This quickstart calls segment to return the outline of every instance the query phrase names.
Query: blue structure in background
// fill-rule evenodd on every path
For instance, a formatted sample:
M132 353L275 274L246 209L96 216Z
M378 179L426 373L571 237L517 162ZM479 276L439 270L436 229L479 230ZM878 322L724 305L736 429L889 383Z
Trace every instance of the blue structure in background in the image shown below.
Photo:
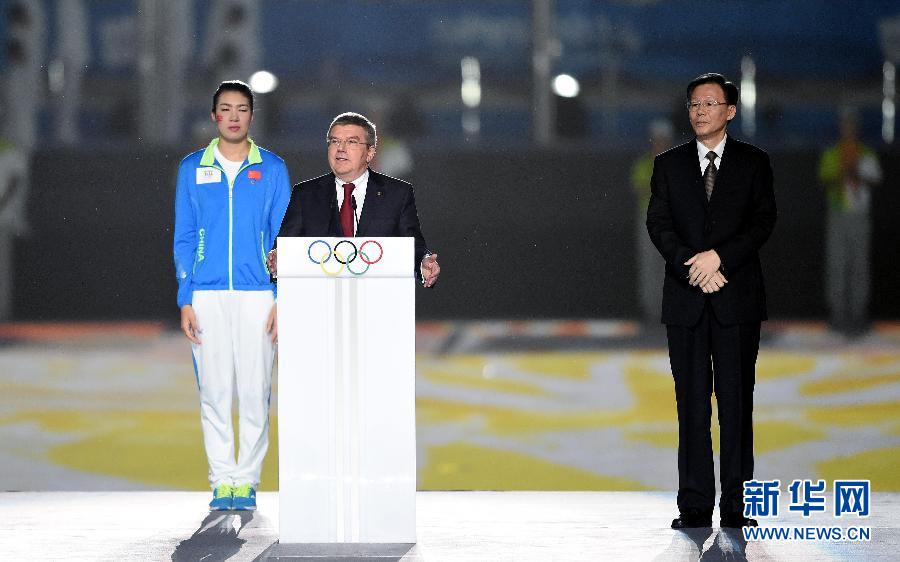
M719 70L739 80L741 58L749 54L756 62L760 95L798 81L821 84L818 103L760 101L757 118L760 141L788 146L814 145L836 133L835 109L840 102L840 84L880 83L883 60L878 38L878 21L900 14L896 1L884 0L783 2L774 0L695 3L686 0L650 2L598 2L590 0L556 0L557 30L561 51L553 70L577 76L591 101L586 102L589 140L610 140L645 128L650 119L675 112L676 98L669 107L631 106L619 99L614 130L609 130L596 104L606 78L613 74L622 91L658 91L705 71ZM260 34L264 64L292 91L324 93L335 99L428 92L445 101L416 102L427 123L426 137L451 142L465 141L460 126L462 107L458 99L461 57L474 56L480 61L485 103L482 109L482 139L530 137L532 36L531 3L517 0L444 0L379 3L356 0L337 2L305 2L270 0L261 3ZM86 77L90 80L133 85L137 80L136 41L127 42L127 34L137 32L137 1L86 0L90 19L91 55ZM308 124L329 118L332 108L280 104L286 138L313 139ZM122 108L85 104L84 134L108 138L117 134L110 114ZM201 52L206 41L211 0L194 0L197 64L192 76L203 77ZM863 111L863 128L869 138L878 135L881 109L874 103ZM56 5L63 0L46 0L47 53L54 53ZM501 106L496 100L517 96L516 106ZM0 14L5 14L15 0L0 0ZM9 56L0 53L0 74L5 71ZM6 35L6 17L0 18L0 36ZM828 87L833 88L833 101L826 103ZM304 122L304 127L289 126L293 122Z

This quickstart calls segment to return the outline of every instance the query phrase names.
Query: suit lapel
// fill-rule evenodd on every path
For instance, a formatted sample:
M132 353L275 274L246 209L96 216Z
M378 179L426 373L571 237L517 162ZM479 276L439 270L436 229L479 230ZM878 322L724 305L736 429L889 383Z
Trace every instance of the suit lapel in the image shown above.
M740 153L739 141L729 136L724 148L722 157L710 201L712 202L720 188L726 188L733 183L733 180L736 176L740 164L739 151Z
M705 206L707 203L702 173L700 171L696 140L696 138L684 145L684 149L681 157L683 161L682 165L686 167L690 170L689 175L691 179L691 183L689 187L690 195L696 199Z
M328 231L329 236L342 237L339 214L339 204L336 197L335 180L335 174L331 173L324 176L319 180L320 192L321 192L320 199L321 204L326 213L330 214L327 224Z
M699 165L699 159L696 146L696 139L690 142L691 149L689 152L690 162L693 167L695 179L693 192L706 206L713 202L720 187L727 188L739 172L740 162L740 141L730 136L724 146L723 153L717 173L712 194L708 202L706 198L705 185Z
M366 195L361 214L357 228L357 236L363 236L368 235L368 229L371 221L369 217L379 215L379 210L384 202L384 182L382 176L370 170L366 191Z

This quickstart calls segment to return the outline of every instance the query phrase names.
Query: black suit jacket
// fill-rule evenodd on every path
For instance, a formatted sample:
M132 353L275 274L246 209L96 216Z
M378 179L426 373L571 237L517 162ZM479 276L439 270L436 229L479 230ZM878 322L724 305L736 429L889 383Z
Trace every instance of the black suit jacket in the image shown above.
M415 274L419 277L419 266L428 249L420 227L412 184L375 172L370 169L365 199L357 228L356 237L414 237ZM306 237L319 236L343 237L338 212L339 207L336 197L334 172L305 181L293 186L291 198L280 228L278 237Z
M766 298L758 251L770 236L776 222L776 206L773 185L773 175L768 155L760 149L728 135L711 198L707 203L695 139L656 156L651 182L651 193L646 224L651 239L666 261L661 322L666 324L692 326L698 321L708 300L715 315L722 324L757 322L767 319ZM687 279L689 267L682 264L700 251L715 249L722 261L722 271L729 282L718 292L706 296L699 287L691 287Z

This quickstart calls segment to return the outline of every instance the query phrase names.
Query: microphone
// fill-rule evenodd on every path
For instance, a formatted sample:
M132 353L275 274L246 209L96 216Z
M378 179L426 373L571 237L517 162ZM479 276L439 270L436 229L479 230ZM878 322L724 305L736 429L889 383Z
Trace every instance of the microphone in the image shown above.
M354 233L355 235L357 230L359 219L357 212L357 201L355 195L351 195L351 206L353 211L354 221Z

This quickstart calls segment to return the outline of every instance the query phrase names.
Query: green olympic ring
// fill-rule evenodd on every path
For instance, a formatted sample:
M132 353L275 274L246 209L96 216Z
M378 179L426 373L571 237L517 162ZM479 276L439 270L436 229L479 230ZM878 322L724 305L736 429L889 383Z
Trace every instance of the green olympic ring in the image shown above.
M362 261L366 264L364 269L358 272L353 270L350 266L350 263L353 263L352 259L347 265L347 270L352 274L358 276L365 274L371 266L372 261L370 261L365 253L360 250L359 253L362 258L361 262Z

